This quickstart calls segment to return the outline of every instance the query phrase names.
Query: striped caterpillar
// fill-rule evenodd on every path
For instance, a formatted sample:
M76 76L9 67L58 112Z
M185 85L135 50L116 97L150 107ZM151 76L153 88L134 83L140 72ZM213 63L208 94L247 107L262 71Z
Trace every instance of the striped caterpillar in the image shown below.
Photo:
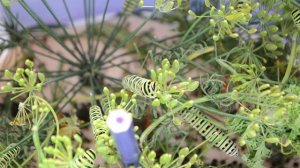
M194 107L189 108L181 110L179 114L185 122L186 122L196 130L204 137L210 142L214 144L218 148L231 156L237 157L238 155L238 149L236 143L233 142L221 129L216 126L204 115L200 112L200 110Z

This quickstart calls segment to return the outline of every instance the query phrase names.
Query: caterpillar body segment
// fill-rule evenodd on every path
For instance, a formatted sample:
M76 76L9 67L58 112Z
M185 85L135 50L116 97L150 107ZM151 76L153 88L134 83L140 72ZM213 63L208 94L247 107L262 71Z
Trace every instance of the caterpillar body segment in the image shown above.
M158 87L157 83L148 79L143 78L135 75L128 75L124 77L122 81L122 84L125 89L130 91L140 96L151 98L155 98L156 96L156 92L158 91Z
M76 168L92 168L94 167L94 163L96 156L96 154L94 150L90 149L88 149L83 155L75 159Z
M16 147L3 154L4 155L0 156L0 167L3 168L7 168L10 164L11 161L16 157L17 157L21 150L22 149L18 146L16 146ZM11 145L7 147L8 148L10 148Z
M208 141L212 143L218 148L227 154L231 156L237 157L238 155L238 148L236 144L219 128L215 125L204 115L197 108L193 107L190 108L181 110L179 114L185 122L186 122L196 130L200 133L201 136L205 137Z

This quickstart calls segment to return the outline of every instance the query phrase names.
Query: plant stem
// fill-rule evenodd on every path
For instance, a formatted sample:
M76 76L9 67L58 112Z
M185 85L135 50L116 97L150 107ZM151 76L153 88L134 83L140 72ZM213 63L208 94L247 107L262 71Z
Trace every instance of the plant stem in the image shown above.
M286 70L284 77L282 80L281 84L285 84L289 78L290 76L291 71L293 66L294 60L297 54L297 39L298 33L297 31L293 34L292 41L291 56L290 56L287 69Z
M53 132L55 127L54 127L50 130L52 131L49 131L47 136L43 143L42 142L41 146L44 146L49 140L52 135ZM21 167L23 167L30 161L31 161L32 158L36 155L36 151L35 151L24 161L23 162L21 165Z
M45 157L42 151L40 143L39 135L38 131L39 129L38 125L34 125L32 129L33 135L33 140L35 148L38 154L38 163L42 163L45 158Z

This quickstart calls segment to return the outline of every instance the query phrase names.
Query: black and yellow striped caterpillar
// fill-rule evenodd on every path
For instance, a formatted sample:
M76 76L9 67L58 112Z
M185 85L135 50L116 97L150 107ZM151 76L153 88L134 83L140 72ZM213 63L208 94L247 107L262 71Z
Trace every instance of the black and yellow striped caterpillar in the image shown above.
M0 157L0 166L1 168L5 168L8 167L8 166L12 160L13 159L18 155L21 149L19 146L17 146L13 148L1 156ZM11 145L10 145L6 148L11 148Z
M96 154L94 150L90 149L88 149L83 155L75 159L75 161L76 167L81 168L92 168L94 167L94 163L96 156Z
M236 7L238 12L241 12L243 8L244 2L245 4L244 0L238 0Z
M251 9L248 4L249 2L246 1L248 0L238 0L237 3L236 7L236 11L239 13L243 13L248 14L246 13L251 13Z
M143 78L135 75L128 75L124 77L122 81L122 84L125 89L130 91L138 95L145 97L151 98L155 98L156 96L156 92L158 91L158 87L157 83L148 79Z
M101 110L99 106L93 105L95 106L91 106L89 110L90 121L93 132L94 135L96 140L100 139L100 135L108 133L107 132L106 124L102 116Z
M294 9L292 12L292 17L294 22L296 26L296 27L300 28L300 10L298 9Z
M238 156L238 149L236 143L235 143L219 128L215 125L204 115L200 112L200 110L194 107L189 108L181 110L179 114L183 119L186 122L190 125L196 130L204 137L210 142L212 143L221 150L230 155L236 157Z
M123 12L125 15L129 15L133 13L134 10L139 2L139 0L126 0L123 7Z

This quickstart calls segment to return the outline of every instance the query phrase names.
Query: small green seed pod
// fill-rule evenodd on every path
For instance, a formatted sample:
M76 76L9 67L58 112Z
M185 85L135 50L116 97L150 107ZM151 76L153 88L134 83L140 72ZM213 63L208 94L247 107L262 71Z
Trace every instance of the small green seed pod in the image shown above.
M267 13L266 10L261 10L257 13L259 14L257 15L259 19L263 18L266 14Z
M246 142L242 137L239 142L240 146L244 146L246 143Z
M186 102L182 105L186 108L188 108L193 106L194 101L192 100Z
M190 158L189 162L193 164L196 163L197 159L198 159L198 155L196 154L195 154Z
M103 92L107 97L110 93L110 92L108 88L106 87L103 88Z
M173 100L168 103L167 101L167 104L168 108L172 109L178 104L178 100L177 99L173 99Z
M194 18L198 17L197 16L192 10L188 10L188 14Z
M231 36L229 37L235 38L239 37L239 34L237 33L233 33L229 35Z
M179 152L179 154L178 152L179 156L183 156L184 157L189 154L189 148L185 147L186 148L182 148Z
M172 158L172 155L170 154L167 153L163 154L160 158L159 163L162 165L166 165L170 163Z
M158 107L160 104L160 100L156 98L152 101L152 106L154 107Z
M11 78L12 77L12 73L8 70L6 69L4 73L4 77L7 78Z
M158 80L159 84L163 84L164 82L163 77L163 73L159 73L158 76Z
M223 15L224 17L224 12L222 10L218 10L217 13L218 15L222 17Z
M248 130L246 134L248 134L246 135L252 138L256 137L257 135L255 131L256 130L249 129L251 130Z
M276 144L280 142L279 138L275 137L269 137L271 138L266 138L265 141L269 143L276 143Z
M148 157L150 161L155 161L156 154L155 151L151 151L150 153L149 151Z
M259 124L255 123L254 125L253 123L253 128L255 131L259 131L260 127L259 128Z
M267 43L265 46L266 49L270 51L273 51L277 50L278 47L276 47L278 46L272 43Z
M172 70L175 74L176 73L178 72L180 68L180 64L178 60L174 60L172 64Z
M266 37L267 33L267 31L263 30L265 31L261 31L260 34L261 37Z
M168 74L172 80L173 79L177 76L176 75L174 72L170 71L168 71Z
M212 27L215 27L216 25L216 23L214 19L210 19L209 22Z
M25 61L25 65L31 68L34 66L34 63L28 59Z
M190 83L187 88L189 91L193 91L197 89L199 86L199 82L198 81L194 81Z
M214 41L218 41L220 39L218 35L213 35L213 37L212 37Z
M41 80L39 81L43 83L45 80L45 75L42 73L38 73L38 79Z
M167 62L163 64L163 70L167 71L168 69L169 71L170 65L169 61L168 60Z
M279 28L276 26L274 25L272 25L268 27L268 30L272 33L273 33L277 32Z
M257 32L257 29L255 28L253 28L247 31L249 32L247 33L252 34Z
M213 16L215 13L216 8L213 6L212 8L211 6L210 12L210 16Z
M154 81L158 80L157 79L157 76L155 71L153 70L150 71L151 75L151 79Z
M264 90L270 87L270 84L264 84L262 85L258 88L260 92L261 91Z
M36 86L37 91L41 92L42 88L43 85L40 83L39 82Z
M261 110L259 108L255 108L257 109L253 109L251 112L254 114L256 114L260 113Z

